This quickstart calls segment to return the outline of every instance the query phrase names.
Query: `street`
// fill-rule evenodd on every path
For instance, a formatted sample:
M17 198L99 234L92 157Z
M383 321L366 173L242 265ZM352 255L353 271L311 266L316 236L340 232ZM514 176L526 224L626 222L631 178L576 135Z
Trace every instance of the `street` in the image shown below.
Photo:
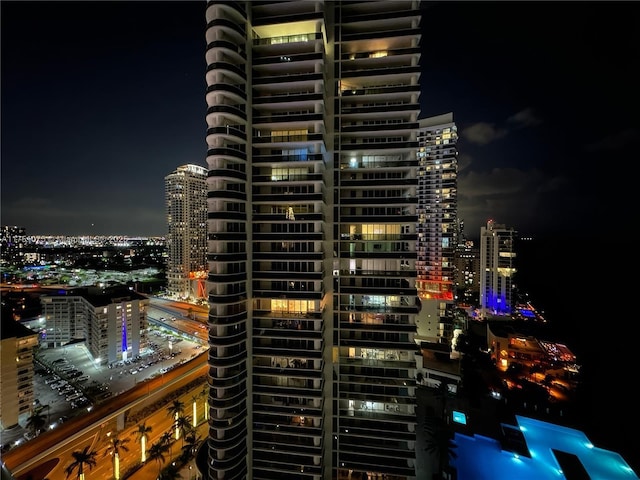
M57 359L65 359L68 365L72 365L90 378L85 382L72 382L78 389L86 391L90 387L101 386L113 396L130 389L143 380L163 375L163 372L206 351L208 344L205 314L203 308L151 297L148 311L149 329L147 333L147 341L153 343L153 347L144 349L140 359L131 361L130 365L115 366L111 368L107 365L96 365L90 355L85 345L81 343L51 349L47 348L40 349L36 356L41 362L34 365L34 380L34 409L40 409L42 415L47 417L47 429L56 428L60 422L82 412L74 406L45 380L53 375L42 371L45 368L52 368ZM0 445L4 446L3 451L26 441L25 435L28 431L26 425L29 414L22 414L19 420L19 426L11 429L0 429ZM194 308L196 320L184 317L192 307ZM162 358L155 363L150 364L150 358ZM159 322L160 317L168 317L166 322ZM82 408L92 408L90 403ZM172 322L168 319L173 317L177 319Z

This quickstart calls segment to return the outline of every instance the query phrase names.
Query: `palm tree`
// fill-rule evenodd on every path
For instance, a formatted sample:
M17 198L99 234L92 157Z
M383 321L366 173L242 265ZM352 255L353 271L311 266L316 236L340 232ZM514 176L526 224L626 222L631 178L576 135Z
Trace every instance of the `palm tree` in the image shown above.
M163 443L161 438L159 442L152 444L148 451L149 459L157 461L159 468L158 474L160 475L161 467L162 469L162 464L165 460L164 454L167 450L168 447Z
M177 432L182 434L182 445L184 445L184 437L186 434L191 432L194 428L191 423L190 416L182 416L177 417L174 423L175 428ZM179 435L176 435L176 438L179 438Z
M192 407L193 413L192 417L193 419L193 428L197 427L197 403L200 397L201 393L200 392L194 395L193 395L191 399L192 403Z
M27 419L26 424L27 429L35 436L41 431L46 424L46 417L41 413L42 409L38 409L40 410L33 411Z
M152 426L146 426L145 422L141 423L143 424L138 425L138 428L135 433L136 433L138 440L141 444L141 461L143 464L146 460L146 444L147 436L152 430Z
M87 466L91 470L97 463L95 458L97 453L94 451L90 451L90 446L86 446L82 451L73 451L71 454L74 460L65 470L68 479L77 468L77 480L84 480L84 467Z
M49 424L50 422L50 405L48 404L43 404L38 407L38 412L41 413L43 412L46 407L47 410L47 418L46 423Z
M179 399L175 399L167 409L170 416L175 420L183 414L185 406ZM176 440L179 439L179 430L176 425L175 432Z
M209 419L208 402L209 391L209 387L207 383L205 383L202 390L199 394L200 397L203 398L204 402L204 419L205 421Z
M201 438L193 431L186 435L183 442L182 451L180 457L183 463L186 463L197 451L199 447L201 442Z
M449 468L449 458L454 459L458 457L455 451L457 447L452 438L452 431L443 418L433 415L426 415L424 430L427 435L425 451L436 454L438 461L438 468L440 473L447 472Z
M171 431L167 431L162 434L159 440L159 443L165 447L165 451L169 449L170 455L171 457L172 455L172 445L174 441L173 435Z
M164 470L162 470L157 480L178 480L182 478L181 474L180 474L178 466L173 462L167 466Z
M109 443L105 451L104 456L111 454L113 457L113 468L114 476L115 480L120 480L120 470L119 459L120 451L129 451L129 448L125 445L131 440L128 438L120 439L117 434L109 437Z
M449 392L448 387L445 381L441 380L434 394L434 397L439 400L440 400L441 404L441 411L442 411L441 415L444 419L447 415L446 410L447 404L447 400L449 396Z
M176 418L178 415L183 413L184 411L185 406L183 402L178 399L175 399L171 404L167 409L168 412L171 417Z

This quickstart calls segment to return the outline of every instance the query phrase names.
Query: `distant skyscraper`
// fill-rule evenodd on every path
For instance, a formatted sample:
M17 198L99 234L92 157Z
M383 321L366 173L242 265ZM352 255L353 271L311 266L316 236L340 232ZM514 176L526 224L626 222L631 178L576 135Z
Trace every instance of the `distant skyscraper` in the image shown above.
M463 243L459 243L456 248L455 263L455 280L456 288L463 292L464 298L457 298L457 303L464 303L470 305L478 305L480 261L479 250L478 246L471 240L467 240Z
M186 300L206 299L205 287L207 268L207 168L195 165L183 165L165 177L166 208L168 233L166 241L168 257L167 262L167 290L170 295Z
M0 230L0 246L1 260L10 264L15 265L22 263L23 259L26 236L26 231L24 227L16 226L2 226Z
M510 315L512 311L512 285L515 272L514 261L516 255L514 251L514 237L516 233L513 228L508 228L504 225L497 224L492 220L488 220L486 227L481 227L480 238L480 307L482 316L503 315Z
M415 285L416 253L420 32L419 2L399 0L358 2L244 2L208 1L207 6L207 133L209 177L209 264L210 394L209 479L325 479L361 476L414 480L416 427L415 394L417 290Z
M418 319L418 339L439 343L450 343L452 332L451 323L446 320L446 305L454 303L455 285L454 255L457 243L457 128L453 121L453 113L446 114L420 120L418 160L418 197L417 258L416 262L417 280L416 286L422 306Z

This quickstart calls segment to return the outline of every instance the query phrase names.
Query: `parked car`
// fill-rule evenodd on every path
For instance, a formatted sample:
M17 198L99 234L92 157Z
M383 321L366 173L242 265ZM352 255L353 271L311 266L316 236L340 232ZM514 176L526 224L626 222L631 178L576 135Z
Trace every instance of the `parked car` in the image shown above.
M31 431L28 431L24 433L24 436L25 440L30 440L38 436L41 432L41 430L37 430L35 433Z
M60 381L60 377L56 375L54 375L45 379L45 384L49 385L54 383Z

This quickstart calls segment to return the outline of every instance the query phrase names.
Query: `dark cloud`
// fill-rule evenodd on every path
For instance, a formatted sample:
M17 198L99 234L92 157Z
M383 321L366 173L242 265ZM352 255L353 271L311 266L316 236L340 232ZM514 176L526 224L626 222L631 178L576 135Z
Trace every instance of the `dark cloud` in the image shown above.
M622 149L632 145L638 145L640 138L640 132L635 128L627 128L605 137L597 141L584 146L584 150L588 152L594 152L616 150Z
M470 167L473 162L473 157L467 153L463 152L459 152L457 158L458 167L458 171L459 173Z
M494 219L499 223L507 224L515 228L522 225L527 231L529 225L533 224L540 220L542 199L551 193L560 191L567 186L567 180L561 177L549 177L538 169L523 170L516 168L495 168L486 172L468 171L458 174L458 201L459 217L464 220L467 237L473 238L477 237L481 226L485 226L487 219Z
M496 140L504 137L508 133L506 129L497 127L493 124L485 122L479 122L465 128L460 132L460 136L471 143L481 145L486 145Z
M540 125L542 123L542 119L538 117L533 108L527 108L520 111L515 114L507 119L507 123L512 124L515 128L532 127Z

